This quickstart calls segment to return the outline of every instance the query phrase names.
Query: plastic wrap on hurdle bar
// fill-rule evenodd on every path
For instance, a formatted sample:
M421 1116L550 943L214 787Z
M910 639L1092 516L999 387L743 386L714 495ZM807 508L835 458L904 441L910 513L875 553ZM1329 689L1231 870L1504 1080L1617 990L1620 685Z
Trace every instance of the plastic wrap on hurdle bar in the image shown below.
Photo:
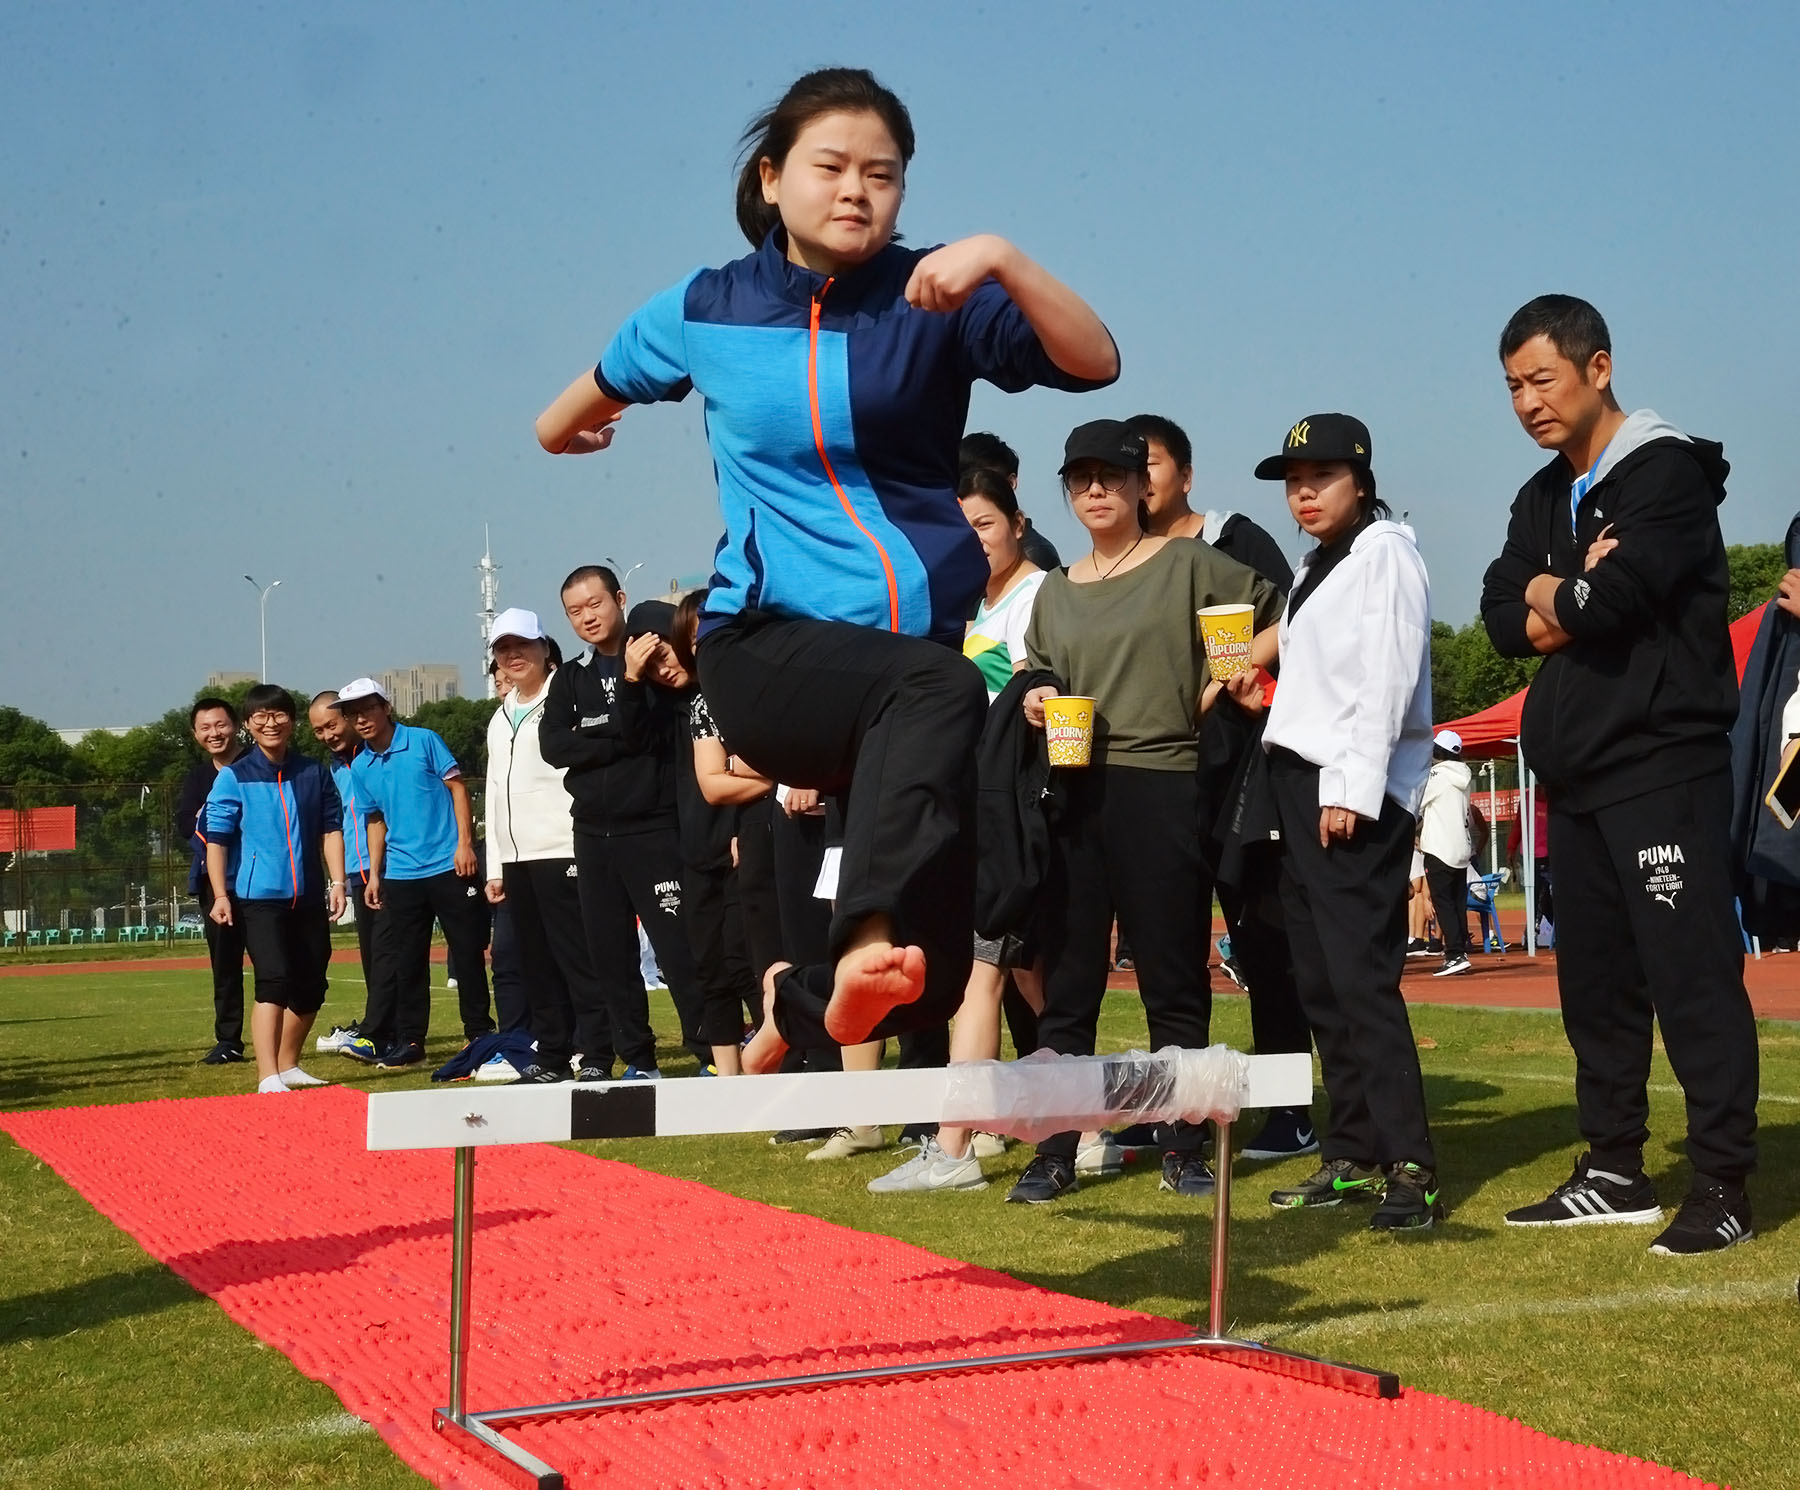
M1030 1111L1033 1090L1104 1091L1110 1064L1119 1095L1136 1100L1161 1081L1151 1066L1165 1058L1138 1052L1120 1056L1069 1057L935 1069L832 1072L679 1080L485 1087L370 1094L367 1111L367 1147L372 1150L454 1148L581 1139L703 1135L941 1121L977 1124L1023 1121L1046 1133L1093 1125L1094 1114L1052 1111L1047 1104ZM1300 1106L1312 1099L1311 1057L1305 1054L1242 1057L1225 1051L1243 1065L1240 1108ZM982 1104L971 1093L985 1083L999 1102L1013 1103L1013 1113L975 1114L968 1109ZM990 1066L1017 1073L1002 1084L981 1073ZM1108 1121L1141 1109L1130 1105L1099 1114ZM1091 1106L1091 1095L1072 1105Z

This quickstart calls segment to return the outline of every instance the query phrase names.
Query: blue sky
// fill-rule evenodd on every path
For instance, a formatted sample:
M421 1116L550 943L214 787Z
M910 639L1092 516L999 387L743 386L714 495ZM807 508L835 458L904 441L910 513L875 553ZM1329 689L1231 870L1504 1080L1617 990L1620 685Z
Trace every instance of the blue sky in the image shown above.
M531 417L601 349L624 314L693 267L743 253L730 210L736 134L799 70L834 62L871 66L909 102L920 137L901 225L913 243L998 231L1083 291L1115 330L1126 372L1104 395L976 393L971 426L998 429L1023 452L1025 505L1073 553L1078 543L1053 478L1063 435L1079 420L1154 408L1191 430L1204 502L1250 512L1299 553L1275 492L1248 474L1300 414L1346 408L1371 424L1383 494L1418 527L1441 620L1468 621L1514 491L1541 461L1512 418L1492 349L1509 311L1545 289L1588 295L1612 323L1622 399L1724 442L1735 469L1722 517L1728 542L1778 541L1799 497L1787 448L1797 383L1795 12L1791 6L1563 5L515 5L44 5L17 0L0 13L0 281L7 293L0 349L0 698L63 726L138 723L185 699L210 669L257 666L256 598L242 574L284 581L269 601L271 672L308 688L423 659L478 666L475 564L490 521L505 602L555 614L557 580L578 561L640 562L639 594L703 573L719 528L697 402L631 412L611 452L556 461L535 448Z

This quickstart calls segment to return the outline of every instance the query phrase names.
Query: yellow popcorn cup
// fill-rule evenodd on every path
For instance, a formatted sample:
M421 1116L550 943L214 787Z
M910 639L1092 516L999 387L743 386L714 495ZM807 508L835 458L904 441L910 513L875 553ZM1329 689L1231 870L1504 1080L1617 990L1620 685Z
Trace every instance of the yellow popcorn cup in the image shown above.
M1207 606L1197 611L1198 625L1213 679L1223 684L1251 667L1250 652L1253 630L1253 608L1246 604Z
M1085 767L1091 764L1094 733L1094 699L1080 696L1052 696L1043 702L1050 765L1065 767Z

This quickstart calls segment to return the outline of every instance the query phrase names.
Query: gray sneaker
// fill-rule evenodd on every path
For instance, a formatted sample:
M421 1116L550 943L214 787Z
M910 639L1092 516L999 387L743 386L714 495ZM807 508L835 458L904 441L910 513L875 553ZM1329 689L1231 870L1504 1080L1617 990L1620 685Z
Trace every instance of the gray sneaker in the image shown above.
M888 1173L868 1182L867 1189L875 1194L984 1189L988 1185L979 1160L972 1151L961 1158L954 1158L944 1153L935 1137L926 1138L915 1156Z
M1125 1151L1111 1131L1099 1131L1092 1139L1084 1141L1078 1147L1074 1165L1077 1175L1092 1176L1116 1175L1122 1172L1125 1164Z
M883 1130L877 1126L850 1127L839 1127L828 1140L806 1154L806 1159L810 1161L845 1159L860 1153L877 1151L884 1147L886 1142Z

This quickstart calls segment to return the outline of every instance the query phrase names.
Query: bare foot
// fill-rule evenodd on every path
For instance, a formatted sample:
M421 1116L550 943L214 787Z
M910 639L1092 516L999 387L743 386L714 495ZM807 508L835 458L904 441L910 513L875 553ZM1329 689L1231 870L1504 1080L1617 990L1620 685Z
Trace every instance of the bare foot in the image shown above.
M774 1015L776 979L794 965L787 962L776 962L769 967L763 978L763 998L764 1020L742 1051L740 1059L742 1072L746 1074L768 1074L778 1071L789 1048L777 1029Z
M926 969L924 952L917 946L898 947L887 941L873 941L848 949L837 962L833 993L823 1018L827 1033L841 1046L866 1042L871 1032L894 1007L918 1000L924 989Z

